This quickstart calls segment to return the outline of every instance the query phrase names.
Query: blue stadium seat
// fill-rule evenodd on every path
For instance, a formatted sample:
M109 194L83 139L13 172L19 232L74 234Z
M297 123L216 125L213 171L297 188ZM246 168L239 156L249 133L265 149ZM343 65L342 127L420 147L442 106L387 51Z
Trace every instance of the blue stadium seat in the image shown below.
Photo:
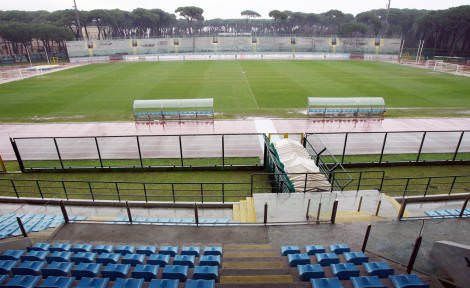
M321 278L325 277L325 274L323 270L321 265L317 264L316 265L308 264L306 265L298 265L297 267L299 276L302 281L308 281L313 278Z
M70 250L70 251L75 253L82 252L91 252L91 250L93 247L92 245L88 244L75 244Z
M46 257L49 253L49 251L45 251L33 250L29 252L28 252L20 257L21 259L21 261L45 261L46 259Z
M158 276L159 265L144 265L138 264L135 268L132 273L132 277L135 278L142 278L146 281L150 281Z
M171 255L169 256L173 257L177 254L178 250L178 246L161 246L159 250L159 254L167 255Z
M418 276L414 274L411 274L407 275L403 275L389 276L395 288L427 288L431 287L427 284L424 284Z
M303 265L310 264L310 259L308 255L309 254L303 253L305 254L288 254L287 256L290 267L295 267L298 265Z
M19 275L12 277L8 282L0 287L8 288L6 287L25 288L34 288L37 283L41 280L41 276L22 275Z
M0 260L20 260L21 256L26 253L26 250L7 250L0 256Z
M121 254L117 253L102 253L97 256L95 260L96 263L101 263L104 265L113 264L117 264L119 261L121 257Z
M70 251L72 247L72 244L64 243L57 243L48 248L50 252L57 252Z
M337 264L339 263L339 259L337 255L334 253L317 253L319 254L315 254L317 261L321 266L328 266L331 264Z
M326 252L325 248L321 245L309 245L305 246L306 251L308 255L314 255L318 253L324 253Z
M135 279L133 278L125 279L119 278L121 279L117 279L112 287L113 288L140 288L143 286L144 282L144 280L142 279Z
M368 262L368 258L369 259L363 252L344 252L343 255L348 263L352 263L355 265L361 265L366 262Z
M345 252L350 252L350 248L345 244L332 244L330 245L329 246L330 252L337 254L343 254Z
M186 281L189 268L187 267L189 266L172 265L168 265L163 268L162 278L165 279L177 279L183 282Z
M175 257L173 261L173 265L182 265L187 266L191 268L194 267L195 260L195 256L193 255L175 255Z
M79 282L76 287L77 288L106 288L106 287L109 282L109 278L97 278L87 277L83 277Z
M197 266L194 268L193 275L193 279L200 280L198 279L207 280L217 280L218 278L218 267L214 266Z
M139 246L136 251L137 254L143 254L149 256L152 254L155 254L157 249L157 246Z
M34 245L28 248L28 251L48 251L49 249L52 245L48 243L35 243Z
M372 262L370 263L362 263L365 268L365 269L369 276L377 276L380 278L388 278L389 276L394 274L394 269L390 268L386 262Z
M300 254L301 252L299 246L282 246L281 248L281 252L282 256L287 256L289 254Z
M200 247L196 246L183 246L181 251L181 255L192 255L198 257L199 257L200 253Z
M129 264L133 266L135 266L138 264L143 264L145 259L146 255L142 254L126 254L122 260L121 261L122 264Z
M128 274L131 267L131 265L129 264L110 264L105 267L105 268L101 273L102 277L106 278L110 278L111 282L118 278L126 278Z
M147 260L147 264L154 265L158 265L162 267L167 266L170 261L170 255L160 254L152 254Z
M73 264L74 263L66 262L53 262L46 267L42 268L42 273L43 277L52 276L62 276L67 277L72 268Z
M38 287L41 288L67 288L71 287L76 278L72 277L64 277L50 276L45 279L45 281Z
M337 264L331 264L331 268L332 272L338 279L343 280L348 280L352 277L359 277L360 273L359 269L357 269L353 263L349 263L345 264L344 263L341 263Z
M8 278L9 280L9 275L0 275L0 285L4 283L4 281L5 283Z
M20 262L16 260L0 260L0 275L8 274L10 273L12 268L18 266L16 265Z
M71 257L71 261L72 261L77 265L81 263L93 263L97 255L96 253L90 252L79 252L77 253Z
M343 287L339 279L337 278L320 278L318 279L311 279L312 288L343 288Z
M114 251L115 253L119 253L123 255L129 254L133 254L135 251L136 246L123 245L118 245Z
M46 259L48 263L55 262L68 262L70 261L72 256L73 256L73 252L57 251L53 251L55 252L51 252L47 257L46 255Z
M369 288L367 287L373 288L377 288L386 287L380 280L377 276L363 276L361 277L353 277L351 278L354 288Z
M223 248L219 246L206 246L204 249L204 256L211 255L217 255L222 256L223 252Z
M16 267L12 268L12 271L13 275L31 275L35 276L40 275L41 270L46 264L46 262L42 261L25 261L18 267Z
M199 265L202 266L220 266L221 262L221 257L219 256L214 256L211 255L207 256L201 256L200 259Z
M87 263L80 263L77 267L72 269L71 274L71 275L75 277L79 280L83 277L89 277L94 278L92 277L97 277L102 265L103 264Z
M215 280L190 280L192 279L188 280L185 286L185 288L214 288L215 286Z
M114 248L114 246L112 245L97 245L96 247L92 249L92 252L99 254L104 253L112 253Z
M179 284L179 280L177 279L153 279L150 283L149 288L178 288Z

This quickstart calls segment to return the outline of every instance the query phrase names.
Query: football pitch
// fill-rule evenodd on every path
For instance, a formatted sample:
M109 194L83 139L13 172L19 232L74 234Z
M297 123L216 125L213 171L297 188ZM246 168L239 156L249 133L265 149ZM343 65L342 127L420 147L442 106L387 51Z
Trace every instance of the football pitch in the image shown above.
M303 117L307 106L307 97L384 97L390 116L429 116L470 115L470 78L382 62L352 61L194 61L190 62L155 62L92 64L33 78L0 85L0 121L7 122L133 120L132 101L139 99L161 99L214 98L215 110L218 118L234 118L248 116Z

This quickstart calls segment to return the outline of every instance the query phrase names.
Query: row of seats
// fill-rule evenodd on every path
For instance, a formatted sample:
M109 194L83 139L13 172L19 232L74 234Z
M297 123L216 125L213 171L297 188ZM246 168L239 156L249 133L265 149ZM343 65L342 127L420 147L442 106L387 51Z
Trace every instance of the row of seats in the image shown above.
M15 276L8 280L8 276L4 275L0 277L0 288L6 287L13 288L32 288L36 287L45 288L67 288L71 287L84 288L103 288L107 287L110 280L109 278L98 278L82 277L77 284L73 286L75 280L77 280L73 277L49 276L41 283L41 277L28 275L20 276ZM120 278L115 280L112 288L141 288L144 284L144 279L128 278L126 279ZM177 279L153 279L149 284L148 288L178 288L180 281ZM211 288L215 287L215 280L198 280L190 279L186 281L185 288Z
M447 209L445 210L437 210L425 211L425 214L428 216L435 218L456 218L460 215L461 209ZM470 209L465 209L462 217L469 218L470 216Z
M215 113L212 111L181 111L179 112L138 112L134 114L137 116L151 116L156 115L154 116L171 115L212 115Z
M382 109L326 109L322 108L324 109L309 109L309 113L383 113L386 111Z
M389 276L395 288L429 288L429 285L425 284L421 281L417 275L411 274L403 275ZM387 287L381 281L378 276L364 276L360 277L350 277L354 288L372 288L370 287L378 288L382 287L385 288ZM312 288L344 288L340 281L337 277L333 278L327 278L311 279Z

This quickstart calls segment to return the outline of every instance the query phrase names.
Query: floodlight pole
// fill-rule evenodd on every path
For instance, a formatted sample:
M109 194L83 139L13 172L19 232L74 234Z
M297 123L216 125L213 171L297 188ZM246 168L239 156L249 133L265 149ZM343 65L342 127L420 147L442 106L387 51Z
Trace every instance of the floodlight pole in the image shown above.
M74 5L76 25L77 25L78 33L80 39L83 39L82 34L81 27L80 23L78 10L77 7L76 0L74 0Z

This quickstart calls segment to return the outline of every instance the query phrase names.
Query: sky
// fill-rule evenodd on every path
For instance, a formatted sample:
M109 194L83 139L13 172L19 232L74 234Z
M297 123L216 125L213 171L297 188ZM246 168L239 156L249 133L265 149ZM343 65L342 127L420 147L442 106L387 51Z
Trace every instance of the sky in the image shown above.
M313 13L321 13L333 9L341 10L346 13L357 14L368 10L375 9L385 8L388 0L331 0L325 1L303 0L233 0L229 1L225 0L168 0L164 1L154 0L76 0L78 8L82 10L105 9L111 9L118 8L124 10L130 11L136 8L158 8L168 12L173 13L176 8L182 6L197 6L204 9L204 16L206 19L221 18L240 18L240 12L247 9L256 11L261 14L263 18L268 18L269 11L274 10L286 10ZM50 11L68 9L73 6L73 0L20 0L12 1L2 0L0 7L1 10L46 10ZM410 8L434 10L441 9L463 5L470 5L470 0L391 0L391 8Z

